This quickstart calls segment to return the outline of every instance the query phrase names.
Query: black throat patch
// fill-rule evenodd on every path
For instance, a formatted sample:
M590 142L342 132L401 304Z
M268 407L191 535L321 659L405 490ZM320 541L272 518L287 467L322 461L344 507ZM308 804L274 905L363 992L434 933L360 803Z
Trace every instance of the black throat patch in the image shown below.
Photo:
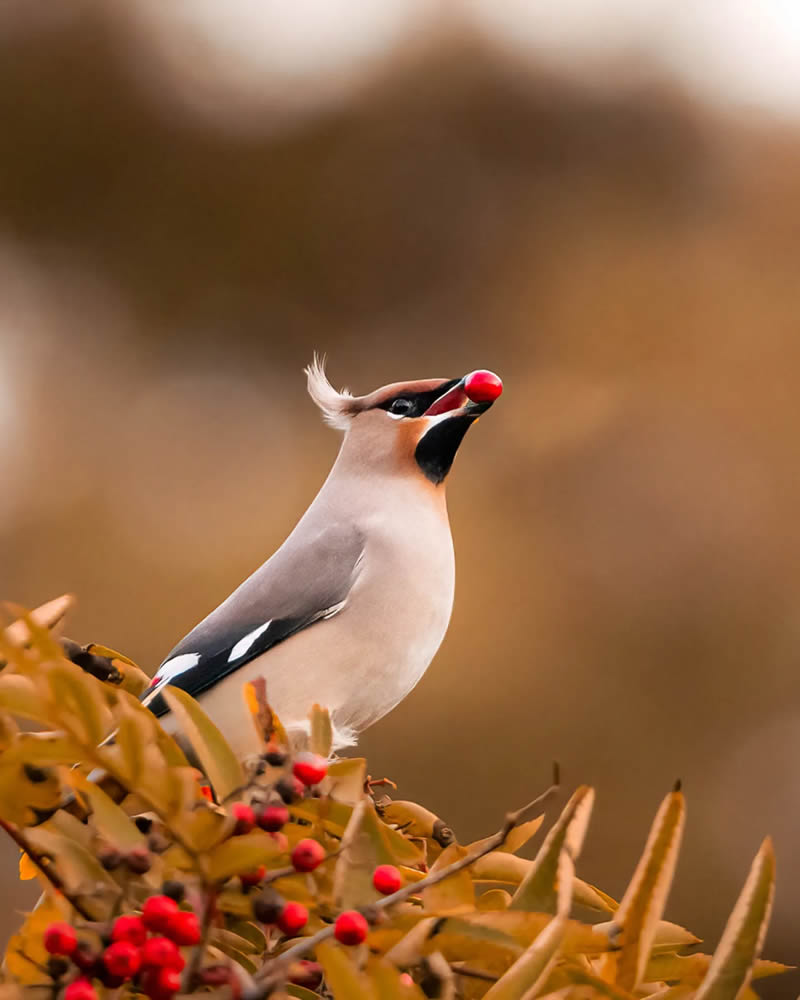
M415 450L415 458L423 474L432 482L437 485L443 481L449 472L458 449L466 433L478 414L466 414L446 418L435 425L421 438Z

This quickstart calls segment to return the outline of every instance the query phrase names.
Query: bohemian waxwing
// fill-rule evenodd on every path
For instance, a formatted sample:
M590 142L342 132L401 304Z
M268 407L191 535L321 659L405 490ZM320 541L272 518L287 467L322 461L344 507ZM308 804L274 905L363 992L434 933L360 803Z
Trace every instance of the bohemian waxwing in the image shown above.
M169 711L160 690L170 683L195 696L240 757L259 752L256 732L244 699L244 682L263 675L269 701L294 741L302 743L310 708L315 702L329 709L334 729L334 750L353 744L358 734L396 706L420 680L443 639L450 619L454 592L454 556L445 498L445 479L466 431L503 391L499 377L482 370L458 379L434 379L390 384L360 398L335 390L326 377L323 364L316 359L306 370L309 393L328 423L345 433L340 452L321 490L281 547L173 649L156 674L143 701L159 716Z

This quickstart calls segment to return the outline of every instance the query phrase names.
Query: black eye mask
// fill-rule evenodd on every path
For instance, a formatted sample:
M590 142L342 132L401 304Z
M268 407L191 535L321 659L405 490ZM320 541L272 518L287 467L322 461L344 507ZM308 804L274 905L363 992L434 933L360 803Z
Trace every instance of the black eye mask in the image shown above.
M459 380L453 379L432 390L422 392L400 393L396 396L381 403L376 407L405 417L421 417L433 403L457 384ZM409 404L406 408L393 409L394 404L402 401Z

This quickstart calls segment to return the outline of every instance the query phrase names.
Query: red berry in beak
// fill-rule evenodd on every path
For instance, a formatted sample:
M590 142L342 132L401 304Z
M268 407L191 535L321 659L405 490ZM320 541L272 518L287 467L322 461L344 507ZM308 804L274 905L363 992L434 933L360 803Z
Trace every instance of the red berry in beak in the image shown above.
M503 386L501 379L495 374L487 370L479 370L471 373L465 377L463 388L465 393L470 400L477 403L494 401L502 394Z
M327 763L326 759L318 755L310 753L302 753L297 756L293 766L293 775L305 786L309 787L317 784L323 780L327 773Z

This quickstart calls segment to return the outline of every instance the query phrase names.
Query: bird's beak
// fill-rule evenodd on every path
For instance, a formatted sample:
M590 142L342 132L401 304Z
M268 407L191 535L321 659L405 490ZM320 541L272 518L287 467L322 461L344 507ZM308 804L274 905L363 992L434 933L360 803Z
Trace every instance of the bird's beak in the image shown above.
M477 416L486 411L503 391L502 381L494 373L484 370L479 370L466 375L433 402L423 415L426 417L444 414Z

